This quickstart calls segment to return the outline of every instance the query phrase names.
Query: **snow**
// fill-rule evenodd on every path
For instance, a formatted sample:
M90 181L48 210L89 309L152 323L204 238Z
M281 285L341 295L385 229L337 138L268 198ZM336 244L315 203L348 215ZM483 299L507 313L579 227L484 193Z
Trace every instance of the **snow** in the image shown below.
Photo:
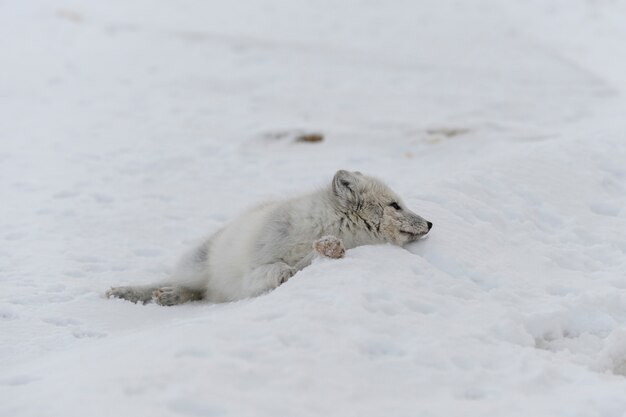
M0 3L0 416L200 415L205 416L624 416L626 412L626 103L625 3L605 0L499 2L346 0L341 2L266 0L252 2L34 0ZM319 259L269 295L229 304L191 304L167 308L105 299L108 286L145 283L165 277L183 250L259 200L292 196L328 183L337 169L358 170L384 179L414 211L435 223L430 236L405 248L377 245L348 250L342 259ZM311 144L294 140L302 132L322 132L325 140Z

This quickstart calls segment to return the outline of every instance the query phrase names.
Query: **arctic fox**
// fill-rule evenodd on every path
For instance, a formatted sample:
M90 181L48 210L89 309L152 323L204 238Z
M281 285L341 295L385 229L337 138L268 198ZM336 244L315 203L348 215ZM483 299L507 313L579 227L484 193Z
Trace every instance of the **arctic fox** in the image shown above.
M244 213L209 238L182 258L172 277L163 282L142 286L112 287L105 295L143 303L153 300L162 305L173 305L201 299L213 302L226 302L259 295L277 287L309 264L318 255L341 259L347 249L369 244L390 243L402 246L423 236L431 230L432 223L408 210L399 197L381 181L360 173L339 170L329 186L316 192L285 201L263 204Z

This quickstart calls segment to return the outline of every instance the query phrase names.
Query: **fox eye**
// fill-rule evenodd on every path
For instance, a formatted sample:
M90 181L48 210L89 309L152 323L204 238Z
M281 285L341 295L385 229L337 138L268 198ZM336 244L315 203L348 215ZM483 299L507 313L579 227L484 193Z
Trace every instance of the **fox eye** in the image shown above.
M401 207L397 204L399 203L393 202L388 205L396 210L401 210Z

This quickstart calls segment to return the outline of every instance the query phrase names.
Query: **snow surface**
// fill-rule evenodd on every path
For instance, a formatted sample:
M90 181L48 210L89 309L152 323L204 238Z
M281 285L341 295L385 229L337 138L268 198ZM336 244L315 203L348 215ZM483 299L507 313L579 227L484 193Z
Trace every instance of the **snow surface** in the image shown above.
M6 416L529 416L626 416L626 2L604 0L494 1L265 0L242 2L139 0L33 0L0 2L0 416ZM270 294L229 305L192 304L168 308L104 299L104 291L111 285L146 283L164 277L185 248L258 200L295 195L326 183L339 168L358 170L385 179L416 212L435 223L430 236L405 248L375 246L350 249L343 260L319 260ZM292 139L300 131L323 132L323 142L302 144Z

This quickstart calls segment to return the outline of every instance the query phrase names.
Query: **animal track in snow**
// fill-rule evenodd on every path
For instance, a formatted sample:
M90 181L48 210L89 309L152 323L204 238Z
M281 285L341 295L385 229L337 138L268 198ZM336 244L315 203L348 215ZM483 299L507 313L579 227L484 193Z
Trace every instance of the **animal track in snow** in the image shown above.
M28 234L24 232L13 232L5 235L5 240L13 241L20 240L28 236Z
M594 213L600 215L605 216L614 217L619 215L621 211L621 206L617 204L607 201L599 202L594 202L589 205L590 210Z
M75 319L67 317L47 317L42 319L43 322L57 326L62 327L63 327L80 324L81 322Z
M72 333L73 336L79 339L90 338L103 338L107 336L107 334L105 333L94 331L77 329L79 330L74 330Z
M69 190L65 190L65 191L58 192L53 195L53 198L58 199L64 199L73 198L78 196L81 194L78 192Z
M8 386L14 386L25 385L35 381L40 378L32 375L17 375L10 377L1 379L0 384Z
M156 257L161 255L162 253L163 252L159 249L147 248L143 248L141 249L137 249L133 251L134 254L141 257Z

